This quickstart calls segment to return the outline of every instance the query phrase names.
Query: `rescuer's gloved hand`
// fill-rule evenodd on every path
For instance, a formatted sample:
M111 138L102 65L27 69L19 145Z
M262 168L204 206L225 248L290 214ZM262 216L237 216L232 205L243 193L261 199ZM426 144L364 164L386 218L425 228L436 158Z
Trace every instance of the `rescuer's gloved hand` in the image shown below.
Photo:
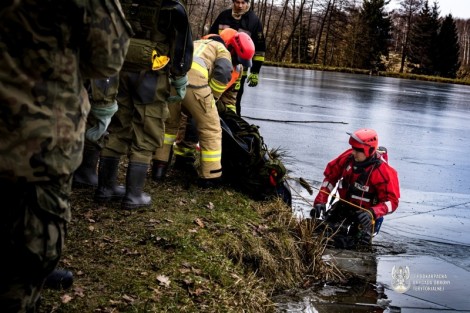
M365 210L361 210L361 211L357 213L357 221L361 224L363 229L371 230L372 226L372 221L375 221L375 214L373 210L372 209L369 209Z
M187 75L183 75L183 76L174 77L170 77L170 81L171 85L175 88L176 92L176 96L171 96L166 100L169 102L180 102L184 99L186 92L186 87L188 83L188 79Z
M103 106L92 106L90 113L95 117L97 124L87 130L85 134L85 138L93 142L98 142L99 139L105 134L108 127L114 114L118 110L118 106L115 100L111 105Z
M247 79L248 85L250 87L254 87L258 85L259 79L258 73L250 73L250 74Z
M314 218L321 218L319 217L323 214L324 215L326 211L326 204L322 203L323 204L315 204L313 208L310 212L311 217Z
M241 87L241 83L240 80L237 80L234 85L234 89L235 91L239 91Z

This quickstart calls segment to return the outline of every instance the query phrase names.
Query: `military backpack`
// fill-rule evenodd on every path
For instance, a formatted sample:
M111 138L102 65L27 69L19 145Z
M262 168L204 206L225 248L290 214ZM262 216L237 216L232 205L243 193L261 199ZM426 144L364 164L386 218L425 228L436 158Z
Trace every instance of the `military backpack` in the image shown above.
M126 57L126 62L127 62L140 67L143 69L150 69L152 65L152 57L153 51L162 50L156 46L158 46L157 34L157 27L163 0L122 0L121 5L124 13L134 32L133 38L131 38L129 48ZM163 51L159 51L160 53L164 53Z

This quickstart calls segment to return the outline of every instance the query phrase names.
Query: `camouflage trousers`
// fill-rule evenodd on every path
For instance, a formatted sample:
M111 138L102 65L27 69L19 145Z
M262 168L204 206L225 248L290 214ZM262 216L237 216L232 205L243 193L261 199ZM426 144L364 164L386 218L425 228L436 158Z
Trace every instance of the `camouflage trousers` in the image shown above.
M66 233L66 224L70 217L69 197L71 188L71 176L64 179L58 179L53 182L26 183L0 179L0 198L2 202L2 207L0 215L0 248L4 254L3 261L0 270L0 304L1 312L34 312L37 301L39 299L43 284L47 276L54 270L60 259Z
M221 177L222 173L221 159L222 143L222 132L218 112L210 87L208 86L199 88L187 87L186 95L180 107L173 104L170 117L165 125L166 129L166 136L172 135L176 137L180 126L181 116L187 116L193 118L197 126L197 138L199 139L200 151L200 162L198 172L200 177L206 179L211 179ZM189 156L195 149L196 141L194 144L187 140L178 144L175 148L175 154ZM155 151L155 159L168 160L171 149L163 147ZM161 150L165 151L166 155L162 156ZM184 114L181 114L181 109Z

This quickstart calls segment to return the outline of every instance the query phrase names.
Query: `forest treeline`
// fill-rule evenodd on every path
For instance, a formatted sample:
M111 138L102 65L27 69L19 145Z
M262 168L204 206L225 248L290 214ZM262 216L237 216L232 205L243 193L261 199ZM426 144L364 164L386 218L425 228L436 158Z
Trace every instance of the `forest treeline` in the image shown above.
M312 64L326 66L364 69L372 71L383 71L420 74L453 78L470 78L470 20L455 19L451 15L441 16L438 1L420 0L401 0L397 9L387 10L388 0L251 0L251 9L255 11L263 24L267 45L266 60L274 62ZM232 6L232 0L186 0L194 37L197 38L207 33L210 26L220 12Z

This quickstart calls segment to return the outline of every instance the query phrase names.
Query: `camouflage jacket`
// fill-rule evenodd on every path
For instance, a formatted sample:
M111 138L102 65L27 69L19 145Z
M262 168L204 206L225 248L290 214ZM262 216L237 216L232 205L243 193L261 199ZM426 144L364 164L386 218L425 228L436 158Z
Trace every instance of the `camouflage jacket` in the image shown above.
M132 30L124 17L118 0L48 0L44 1L20 0L0 4L0 179L19 180L31 182L44 181L71 174L81 163L85 125L90 106L83 82L84 78L106 78L118 73L124 61Z

